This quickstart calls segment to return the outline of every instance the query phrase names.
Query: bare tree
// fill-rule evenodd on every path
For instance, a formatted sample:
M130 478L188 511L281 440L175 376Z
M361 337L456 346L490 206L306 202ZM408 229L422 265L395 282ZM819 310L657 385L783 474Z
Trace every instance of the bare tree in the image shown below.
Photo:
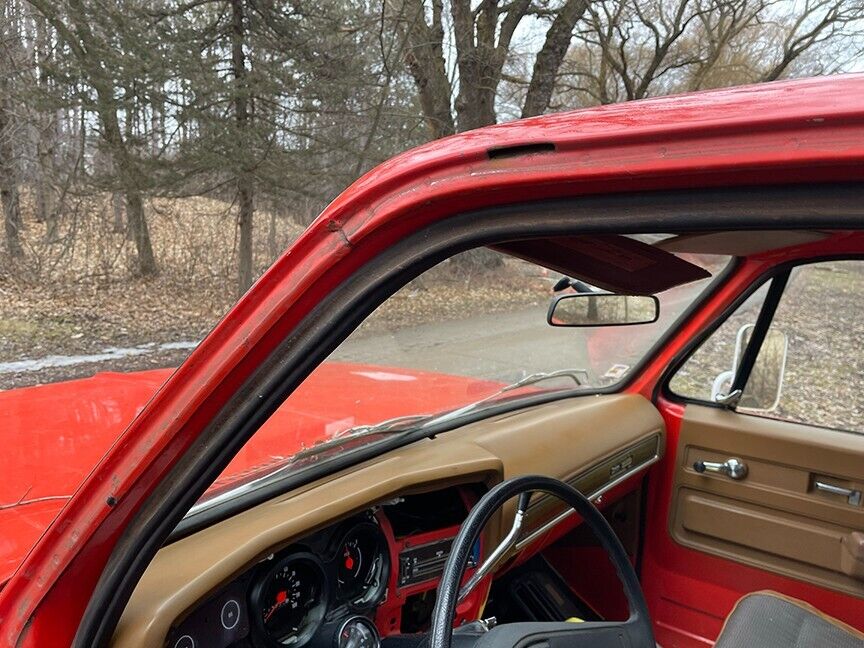
M21 231L23 223L20 208L20 199L18 187L19 181L17 165L18 159L14 146L15 130L14 116L2 78L0 78L0 197L4 218L4 230L7 254L12 258L19 258L23 256L23 249L21 241Z
M231 49L232 71L234 86L234 117L237 123L237 128L242 137L246 133L250 119L248 108L248 90L246 64L244 49L246 42L246 23L243 0L231 0ZM238 171L236 182L237 186L239 243L238 282L238 292L242 293L251 286L254 278L253 270L252 245L254 206L254 189L250 171L242 165Z
M228 245L220 250L218 272L231 277L234 292L243 292L287 239L290 221L305 225L330 199L365 170L401 150L428 139L545 111L841 69L860 50L862 0L311 0L284 2L247 0L1 0L6 58L0 79L0 165L7 256L26 254L26 263L35 266L40 253L60 259L79 237L88 247L99 247L80 232L96 225L118 259L134 246L135 275L155 274L157 253L175 247L177 236L166 238L159 201L203 197L214 200ZM479 254L459 257L464 264L495 268L499 257ZM28 219L45 224L45 240L21 234ZM269 210L264 231L254 225ZM135 246L112 234L125 233ZM148 224L145 208L157 217Z
M649 96L728 85L774 80L794 73L796 64L805 63L808 54L823 62L834 59L829 50L839 53L849 38L861 28L860 22L864 19L864 4L847 0L811 0L795 5L776 0L599 0L591 4L562 70L559 100L581 105L639 99ZM804 70L811 73L827 73L826 67Z
M390 0L392 18L407 37L406 61L432 138L497 122L496 100L502 98L502 84L511 88L508 95L521 98L521 117L543 114L555 102L556 107L568 107L567 100L579 105L631 100L670 92L746 82L768 81L794 74L796 69L818 74L843 66L825 66L860 30L863 13L861 0L804 0L798 4L775 0L504 0ZM530 68L523 67L513 44L521 25L543 40Z
M849 42L850 37L855 38L861 36L858 29L849 30L850 26L860 26L860 22L864 17L864 4L859 0L806 0L800 7L788 9L778 20L778 31L782 39L782 44L777 55L771 59L772 64L762 72L760 80L767 81L776 80L788 74L792 65L808 52L826 45L830 46ZM813 72L823 73L837 71L823 67Z
M57 135L56 115L53 111L38 105L32 111L32 147L35 151L36 161L33 167L35 192L35 217L38 222L47 222L46 238L50 243L57 240L57 213L55 207L55 194L53 185L54 171L54 151L56 147ZM31 22L33 26L32 70L30 76L38 88L46 89L50 82L46 69L51 63L53 56L53 50L49 25L45 19L31 8Z
M4 0L0 8L0 17L2 21L0 28L0 198L4 219L4 231L7 255L12 258L19 258L23 256L23 251L20 234L23 223L20 208L19 186L21 161L16 141L20 136L21 124L13 101L12 84L15 76L20 54L18 27L19 18L17 5L8 0Z
M449 0L449 15L445 14L444 0L432 0L430 7L422 0L400 0L397 23L408 38L407 65L416 85L420 104L433 138L496 123L496 98L517 29L530 16L549 22L523 104L523 117L544 113L551 98L557 73L571 41L574 27L589 6L589 0L565 0L554 6L550 3L535 3L531 0L485 0L475 5L469 0ZM448 76L446 51L452 41L455 58L455 77Z
M124 198L129 229L137 251L137 271L142 276L154 276L158 270L144 210L143 190L148 180L141 167L141 163L123 130L119 116L122 106L118 97L122 87L115 75L124 70L118 59L121 54L112 38L116 38L117 21L110 21L110 16L105 16L104 8L86 7L83 0L71 0L61 3L50 0L28 0L48 22L68 48L68 52L94 92L94 108L102 127L102 139L111 157ZM109 20L108 26L98 23L99 18ZM126 114L127 124L131 116ZM125 40L126 44L135 41Z

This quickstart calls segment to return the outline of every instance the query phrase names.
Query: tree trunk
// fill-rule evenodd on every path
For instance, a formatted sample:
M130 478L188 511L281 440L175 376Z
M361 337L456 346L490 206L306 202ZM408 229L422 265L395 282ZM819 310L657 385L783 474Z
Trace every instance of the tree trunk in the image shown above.
M484 60L477 60L477 49L467 57L474 60L463 61L459 66L460 72L460 79L459 90L455 104L458 131L463 132L490 125L495 124L497 120L495 108L495 99L500 75L494 75Z
M40 141L37 144L38 174L35 180L35 220L38 222L46 222L51 219L53 208L53 204L51 190L49 180L51 172L49 160L51 155L44 146L44 142ZM40 140L43 138L40 133Z
M568 0L561 9L547 32L545 42L537 55L531 79L523 105L522 118L541 115L549 108L558 72L568 50L576 24L586 11L589 0Z
M125 199L127 223L131 237L135 244L137 256L137 273L143 277L155 276L158 272L157 266L144 210L137 168L124 142L112 101L97 89L99 101L98 108L104 130L104 137L112 156L112 161L117 172Z
M426 8L422 0L404 0L400 25L404 25L408 45L405 55L407 66L416 86L422 113L433 139L438 139L456 132L450 101L452 89L447 75L443 51L443 41L444 37L441 2L435 0L432 4L432 25L427 24L425 16Z
M6 175L3 180L0 189L0 201L3 207L4 215L4 226L7 254L13 258L23 258L23 250L20 238L21 221L19 194L13 178L11 184L8 180Z
M116 87L105 68L105 62L98 57L103 48L98 38L91 31L87 12L80 0L67 0L70 21L65 22L58 16L52 5L44 0L29 0L55 29L59 38L65 40L71 52L89 76L89 81L95 92L96 99L94 108L102 124L103 139L110 153L120 186L125 197L128 225L135 243L137 255L137 273L142 277L155 276L158 271L143 206L142 181L139 168L123 136L117 113L118 108L115 96Z
M498 52L494 43L498 14L493 2L489 9L476 12L472 9L470 0L452 0L451 4L456 50L456 61L459 73L459 88L455 103L458 130L462 132L496 123L495 100L504 54Z
M18 182L17 164L18 160L13 142L14 137L9 97L4 78L0 76L0 202L2 206L4 218L4 229L7 254L14 259L24 256L20 238L20 232L22 228ZM0 75L5 74L5 70L0 69Z
M57 229L52 180L54 173L54 152L56 140L56 126L53 120L53 114L49 111L39 111L35 121L36 131L36 148L38 164L36 182L36 220L46 223L46 241L54 243L57 239ZM35 27L35 53L38 62L49 62L52 56L49 29L45 19L31 8L31 18ZM36 83L44 92L49 86L45 65L40 64L35 75Z
M54 191L51 180L54 172L53 154L55 126L52 122L49 113L47 117L41 115L37 122L38 128L37 150L38 166L35 194L36 200L36 220L46 223L45 238L46 242L51 243L58 242L58 214L56 209Z
M268 247L269 263L273 263L277 258L279 254L279 251L277 243L277 210L276 206L271 204L270 209L269 226L268 230L267 243Z
M242 295L251 286L254 277L253 268L253 228L254 206L254 179L241 160L241 168L236 181L239 212L238 217L239 238L237 288L238 295ZM231 0L232 16L232 71L234 79L234 101L235 117L241 138L241 147L249 125L248 100L248 90L246 82L246 65L244 49L245 33L245 21L243 0Z
M242 295L251 285L254 279L253 264L253 247L252 243L254 206L253 199L253 191L251 185L248 181L248 176L244 175L239 178L237 187L238 195L239 213L238 218L239 240L238 267L238 282L237 289L238 295Z
M158 271L150 239L149 230L145 215L142 194L136 190L128 190L125 195L125 202L128 225L138 253L138 271L141 276L147 277L156 275Z
M126 231L128 240L132 240L131 231L126 229L124 207L124 199L123 195L117 192L113 192L111 200L112 210L112 231L115 233L122 233Z

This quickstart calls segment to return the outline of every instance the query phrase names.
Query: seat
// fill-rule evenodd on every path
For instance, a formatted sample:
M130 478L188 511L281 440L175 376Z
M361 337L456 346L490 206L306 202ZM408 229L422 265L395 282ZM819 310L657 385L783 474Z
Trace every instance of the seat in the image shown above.
M848 625L821 612L807 603L768 591L747 594L740 599L727 619L714 648L864 648L864 634Z

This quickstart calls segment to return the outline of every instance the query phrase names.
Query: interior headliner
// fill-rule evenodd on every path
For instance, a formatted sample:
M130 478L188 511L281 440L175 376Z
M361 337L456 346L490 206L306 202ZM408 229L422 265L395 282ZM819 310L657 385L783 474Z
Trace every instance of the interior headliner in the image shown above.
M688 253L711 254L734 256L750 256L793 246L816 242L829 237L830 233L813 230L755 230L751 231L725 231L683 234L669 237L655 243L654 247L673 253Z

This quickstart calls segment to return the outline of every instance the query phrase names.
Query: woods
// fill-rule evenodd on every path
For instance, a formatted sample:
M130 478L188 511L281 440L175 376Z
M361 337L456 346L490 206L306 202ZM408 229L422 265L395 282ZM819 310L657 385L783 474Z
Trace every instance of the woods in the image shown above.
M242 293L328 201L368 169L400 151L431 139L520 117L678 92L858 69L864 32L864 2L844 0L339 0L279 2L274 0L108 0L2 0L0 35L0 191L4 220L0 283L58 289L64 286L103 286L158 279L191 288L204 282L217 282L233 296Z

